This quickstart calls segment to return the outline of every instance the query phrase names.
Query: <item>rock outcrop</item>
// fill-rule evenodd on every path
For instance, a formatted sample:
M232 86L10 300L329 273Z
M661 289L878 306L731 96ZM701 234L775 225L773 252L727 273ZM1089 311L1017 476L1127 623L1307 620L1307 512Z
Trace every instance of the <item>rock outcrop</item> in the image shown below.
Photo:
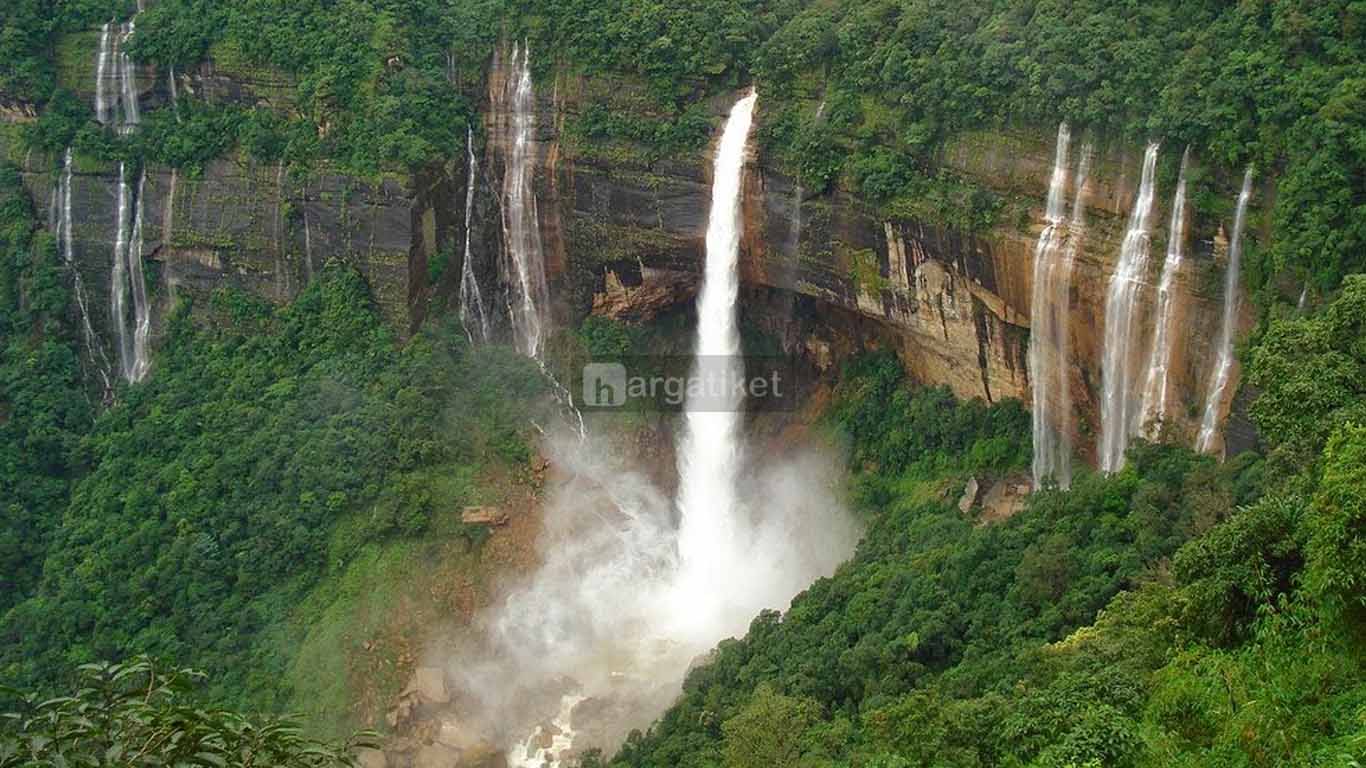
M760 154L752 158L745 178L742 266L747 320L776 333L787 349L823 369L863 348L893 348L919 381L949 386L959 397L1030 400L1028 357L1032 264L1052 157L1052 129L1023 129L965 134L941 150L945 168L1007 200L1010 214L985 231L965 233L939 222L890 217L844 190L808 194ZM367 276L385 318L403 334L419 326L432 304L456 297L464 254L466 167L461 147L451 148L452 163L402 177L362 180L322 168L303 171L233 159L217 161L194 180L168 169L150 168L144 258L154 265L157 323L179 294L200 295L229 284L277 301L289 300L329 260L352 264ZM621 77L585 77L563 71L537 86L535 189L554 319L563 326L589 313L640 322L692 300L701 270L710 193L710 150L660 158L646 148L586 138L576 127L590 104L645 115L651 103L640 84ZM1087 235L1074 271L1071 301L1072 392L1076 446L1087 452L1098 430L1105 297L1136 183L1142 152L1124 142L1091 135L1098 151L1087 189ZM1225 223L1195 217L1186 268L1177 283L1183 338L1174 360L1172 388L1181 399L1165 428L1173 436L1192 434L1209 373L1211 333L1198 332L1217 323ZM471 228L471 260L488 307L506 307L500 198L508 108L496 87L487 91ZM230 51L212 51L210 60L189 73L140 72L140 98L147 109L169 100L172 82L179 96L288 110L293 90L286 76L241 66ZM117 169L77 166L77 259L96 308L107 306ZM34 198L44 205L56 175L56 159L29 156L24 165ZM1144 290L1141 326L1149 327L1159 258ZM87 98L91 74L64 71L62 79ZM27 120L28 111L6 104L5 120ZM1172 191L1159 184L1159 222ZM719 119L733 99L722 96L711 105ZM495 58L489 81L499 83L503 55ZM1158 230L1152 248L1161 250L1165 233Z
M760 155L751 159L746 178L741 266L748 320L777 334L788 350L822 367L868 346L894 349L920 382L947 385L961 398L1030 400L1028 354L1034 246L1041 229L1053 148L1052 128L980 132L959 137L943 149L940 160L949 170L1007 200L1014 215L981 232L964 233L936 222L889 217L842 189L809 195ZM589 104L627 109L641 100L630 84L562 75L542 88L537 140L543 172L538 192L547 247L556 254L553 278L562 322L589 312L622 319L646 319L692 298L702 266L709 196L709 149L685 159L647 160L618 146L607 151L584 140L571 127ZM1074 442L1083 455L1093 450L1098 428L1105 301L1128 214L1135 196L1142 148L1103 136L1089 136L1097 150L1086 192L1087 233L1074 270L1070 313ZM1193 436L1211 364L1213 335L1197 331L1218 323L1225 222L1197 219L1192 225L1187 264L1176 283L1184 337L1173 362L1172 388L1181 398L1164 428L1175 437ZM1161 259L1155 259L1144 288L1140 327L1149 328ZM487 106L491 125L501 119L496 99ZM1159 188L1159 210L1167 207L1172 189ZM712 108L718 119L731 102L719 98ZM1165 231L1154 232L1154 252L1164 248Z

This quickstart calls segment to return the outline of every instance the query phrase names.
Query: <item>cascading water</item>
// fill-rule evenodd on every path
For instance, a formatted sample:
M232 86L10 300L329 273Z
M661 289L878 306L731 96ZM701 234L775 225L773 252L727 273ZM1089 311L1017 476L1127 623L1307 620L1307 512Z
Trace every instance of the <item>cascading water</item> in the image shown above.
M1211 381L1196 447L1200 453L1209 453L1215 450L1220 410L1223 404L1236 360L1233 347L1238 315L1242 242L1245 230L1247 208L1252 194L1253 168L1247 168L1237 205L1233 232L1229 252L1229 263L1225 278L1222 326L1215 369Z
M1062 488L1070 487L1072 450L1071 438L1070 359L1070 293L1072 272L1085 231L1085 191L1093 152L1090 143L1083 145L1074 180L1075 200L1070 220L1064 222L1071 136L1069 126L1065 122L1059 127L1054 166L1045 212L1045 227L1036 245L1031 313L1031 331L1029 357L1033 402L1034 483L1037 488L1050 478Z
M1066 296L1058 297L1055 277L1062 239L1060 229L1064 219L1071 134L1066 122L1059 126L1055 152L1055 160L1046 203L1045 226L1036 245L1033 273L1029 359L1032 388L1033 476L1035 487L1040 487L1046 479L1052 477L1062 484L1070 452L1063 444L1065 431L1058 427L1059 415L1055 410L1050 395L1065 361L1058 359L1059 338L1066 334Z
M1119 262L1111 279L1107 298L1103 369L1102 432L1098 448L1100 468L1106 472L1115 472L1123 468L1125 451L1138 426L1139 407L1135 395L1135 359L1139 297L1149 262L1151 224L1155 195L1155 176L1159 145L1154 142L1147 147L1139 191L1120 252Z
M815 578L829 574L852 551L859 532L841 505L842 462L820 450L741 456L740 399L730 387L697 396L698 383L734 382L741 373L736 313L742 172L757 97L748 94L733 108L717 148L705 281L698 305L697 355L678 447L680 484L672 501L650 478L632 441L573 438L550 429L544 444L557 476L547 487L540 543L541 566L483 619L484 637L475 648L450 648L447 671L477 704L459 715L506 747L508 768L557 768L575 764L575 755L595 747L611 752L635 729L645 727L676 698L687 669L721 639L742 634L759 610L784 607Z
M535 155L534 139L536 102L531 72L529 45L514 46L504 83L504 99L511 107L511 118L506 137L507 154L503 188L503 223L508 262L503 269L509 290L508 300L515 346L524 354L539 360L541 356L548 296L537 206L534 187Z
M144 234L143 226L146 179L146 171L144 167L139 178L138 192L134 208L131 239L126 254L133 307L133 332L132 359L129 371L129 381L142 382L150 368L150 333L151 329L150 310L146 289L146 281L143 266Z
M102 28L96 68L96 117L102 125L113 125L120 134L128 134L135 130L140 121L140 109L138 101L137 70L126 48L135 31L135 21L131 20L122 24L106 23Z
M717 395L701 402L690 393L687 403L685 430L678 449L679 488L676 502L680 513L679 554L683 574L680 613L699 616L714 607L707 604L722 600L730 587L727 565L735 561L737 543L733 528L738 511L737 475L741 461L741 394L731 384L743 376L736 306L739 289L738 258L741 224L740 209L743 169L757 95L752 92L733 107L716 151L711 213L707 232L705 277L698 303L698 325L693 373L696 382L718 382Z
M108 359L92 325L83 279L75 262L72 205L73 171L73 152L69 147L65 152L63 173L54 194L53 230L58 241L64 263L73 275L73 292L81 325L82 336L91 365L95 367L102 379L106 400L112 397L113 386Z
M150 313L146 293L145 278L142 267L143 235L142 218L146 176L144 171L139 182L137 195L134 197L127 179L126 165L121 163L113 266L111 281L111 323L117 332L120 371L125 381L138 382L144 378L149 368Z
M1174 337L1172 326L1177 308L1175 290L1175 282L1183 263L1186 218L1187 176L1190 153L1189 146L1183 156L1171 214L1166 254L1155 307L1155 328L1144 393L1140 423L1149 438L1155 438L1167 411L1169 395L1169 371L1174 351Z
M479 168L473 146L473 132L472 127L467 130L467 144L468 174L464 214L464 249L462 273L460 287L460 319L471 342L475 341L477 330L478 341L487 343L490 334L490 330L481 293L473 266L472 237L471 233L476 183Z

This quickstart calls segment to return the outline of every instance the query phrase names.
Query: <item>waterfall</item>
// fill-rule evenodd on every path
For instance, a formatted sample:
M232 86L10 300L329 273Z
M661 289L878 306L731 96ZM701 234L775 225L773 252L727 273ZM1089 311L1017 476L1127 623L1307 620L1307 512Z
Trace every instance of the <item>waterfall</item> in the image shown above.
M1071 479L1070 316L1070 295L1072 271L1084 232L1085 216L1085 189L1093 152L1089 144L1082 146L1074 183L1075 200L1070 221L1065 221L1071 134L1066 122L1059 126L1053 168L1045 210L1045 226L1036 244L1033 275L1029 361L1033 400L1032 405L1034 458L1033 465L1034 485L1038 488L1050 477L1062 488L1070 487Z
M111 280L111 323L117 332L120 371L124 379L130 382L140 382L149 370L150 313L142 264L143 238L142 218L146 176L145 171L141 174L136 197L132 194L127 178L126 164L121 163L113 266ZM128 305L131 297L131 313Z
M1233 232L1229 252L1229 262L1225 278L1221 336L1219 340L1217 361L1206 402L1196 448L1199 452L1209 453L1214 450L1217 434L1219 415L1236 361L1233 346L1238 316L1242 243L1246 222L1246 214L1252 191L1253 171L1249 166L1246 172L1237 205Z
M1159 145L1151 142L1145 153L1141 182L1115 272L1111 279L1107 298L1103 369L1102 433L1098 448L1100 467L1104 472L1116 472L1123 467L1125 450L1137 427L1139 411L1135 395L1135 353L1140 290L1148 268L1156 167Z
M505 100L512 105L512 118L506 138L507 156L503 187L503 220L506 248L510 263L504 266L509 287L508 301L515 346L527 356L540 359L544 340L544 313L548 298L538 213L534 187L535 155L534 138L536 102L531 73L529 45L514 46L504 85Z
M737 480L741 456L741 394L726 382L737 382L743 375L736 307L739 288L738 257L741 230L740 203L745 156L757 95L751 92L732 108L716 152L710 218L707 232L705 276L698 303L698 325L693 373L694 381L720 384L717 396L700 403L692 391L688 396L684 432L678 449L679 486L677 504L680 513L679 552L685 591L680 612L701 613L704 605L709 609L730 589L728 567L744 554L738 550L734 526L737 509Z
M467 130L467 184L464 213L464 248L462 272L460 286L460 319L471 342L475 342L475 336L471 328L471 318L477 321L474 326L478 330L479 342L487 342L489 337L489 326L482 297L472 263L472 237L471 232L476 182L479 169L473 146L473 130L470 126Z
M73 169L73 151L69 148L65 151L63 172L53 196L53 230L58 241L64 264L73 274L73 292L81 326L82 336L91 365L95 367L103 382L106 401L111 397L113 389L108 360L92 325L82 276L75 262L72 205Z
M181 122L181 118L179 112L179 99L177 79L174 66L173 65L168 68L168 80L173 110L175 113L177 123Z
M127 255L133 302L133 354L130 380L136 382L144 379L150 367L150 332L151 328L150 311L146 289L146 281L143 266L144 237L143 230L146 172L144 167L140 176L134 211L131 242Z
M130 232L128 225L131 193L126 177L126 163L120 163L115 237L110 292L110 324L117 333L117 349L121 373L125 380L131 379L132 342L129 336L127 327L128 275L126 254L129 246Z
M102 27L96 67L96 117L102 125L113 125L120 134L128 134L135 130L140 121L136 67L125 48L135 32L135 20L121 24L107 23Z
M1174 338L1172 327L1176 310L1175 281L1182 265L1185 239L1187 178L1190 150L1188 146L1182 158L1177 188L1173 202L1166 254L1155 307L1155 329L1143 398L1143 405L1140 422L1149 438L1155 438L1167 411L1169 395L1169 372L1174 350Z
M1054 428L1057 420L1050 398L1050 386L1056 382L1060 362L1056 355L1059 333L1065 334L1065 315L1060 320L1058 304L1066 305L1066 296L1060 301L1054 290L1057 286L1054 277L1061 240L1059 230L1064 218L1071 134L1069 126L1065 121L1059 127L1056 143L1055 160L1047 197L1044 228L1037 242L1034 256L1029 356L1030 376L1032 385L1033 467L1034 485L1039 488L1048 477L1057 477L1067 459L1062 444L1062 430Z
M109 101L108 88L108 71L113 54L112 49L112 23L106 23L102 26L101 34L97 55L96 78L96 116L99 123L106 125L111 122L112 106Z

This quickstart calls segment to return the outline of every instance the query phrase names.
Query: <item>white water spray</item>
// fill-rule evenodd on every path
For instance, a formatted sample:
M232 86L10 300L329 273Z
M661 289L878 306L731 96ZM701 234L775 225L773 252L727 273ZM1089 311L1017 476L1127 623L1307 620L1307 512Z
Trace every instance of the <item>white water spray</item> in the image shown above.
M1246 214L1252 191L1253 169L1249 167L1246 172L1237 205L1233 232L1229 252L1229 263L1225 277L1222 327L1218 347L1218 355L1206 402L1196 448L1201 454L1215 451L1220 415L1236 361L1233 348L1240 302L1240 274L1242 247L1246 223Z
M1150 237L1155 195L1155 175L1159 144L1151 143L1146 149L1140 186L1115 272L1111 279L1107 298L1103 369L1102 432L1098 448L1100 468L1106 472L1117 472L1124 466L1124 453L1138 426L1139 407L1136 396L1135 352L1138 329L1139 298L1149 263Z
M490 330L481 293L473 266L472 237L471 233L476 183L479 169L473 146L473 131L471 126L467 131L467 185L464 212L464 248L462 272L460 287L460 319L470 341L475 342L477 333L479 343L486 343L490 335Z
M1190 151L1188 146L1183 156L1171 214L1166 254L1155 307L1155 329L1144 392L1140 423L1150 440L1158 437L1157 432L1167 413L1169 394L1170 368L1174 354L1175 338L1172 327L1178 307L1176 302L1175 281L1182 267L1185 242L1187 179Z
M511 119L506 138L507 154L503 188L503 224L508 263L504 265L504 275L509 288L508 301L515 346L525 355L540 360L543 349L548 294L534 181L536 159L534 143L536 101L531 71L529 45L514 46L504 85L504 102L511 105Z

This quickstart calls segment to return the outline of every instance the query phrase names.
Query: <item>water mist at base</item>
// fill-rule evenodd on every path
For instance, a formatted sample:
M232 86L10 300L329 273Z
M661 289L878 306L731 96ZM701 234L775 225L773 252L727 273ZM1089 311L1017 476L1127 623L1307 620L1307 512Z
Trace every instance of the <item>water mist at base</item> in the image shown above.
M463 730L507 750L509 768L553 768L563 746L544 749L538 745L569 738L576 753L588 748L616 749L632 729L645 728L678 697L685 672L724 638L743 635L761 610L787 608L792 598L820 577L830 575L852 552L860 531L842 503L843 463L834 452L813 447L758 461L736 486L737 507L745 511L730 522L744 560L728 564L725 592L702 604L686 604L679 596L697 594L678 557L679 532L669 494L652 481L633 449L616 449L599 436L612 431L600 422L584 442L571 426L549 436L542 447L557 475L545 499L543 528L536 546L543 565L480 618L473 635L445 652L447 672L455 684L459 708L453 716Z
M799 591L836 568L854 549L859 529L842 505L843 463L831 452L813 448L774 455L742 450L743 428L739 401L726 411L690 409L678 448L679 487L677 505L649 478L637 448L613 445L609 421L585 436L564 431L547 435L543 448L554 469L543 510L539 570L481 617L474 633L448 652L447 672L456 683L459 727L505 749L509 768L556 768L566 753L592 748L615 749L632 729L644 728L678 696L685 672L723 638L742 635L761 610L786 608ZM746 142L756 97L749 95L734 108L718 148L705 284L700 300L696 367L739 368L736 318L739 203Z

